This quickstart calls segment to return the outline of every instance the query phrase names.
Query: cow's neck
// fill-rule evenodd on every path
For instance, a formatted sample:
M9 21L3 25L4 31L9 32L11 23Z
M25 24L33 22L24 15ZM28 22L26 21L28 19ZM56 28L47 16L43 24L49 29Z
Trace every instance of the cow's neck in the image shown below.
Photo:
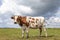
M26 17L21 17L21 19L19 19L18 23L22 28L23 24L27 26L29 25L26 21Z

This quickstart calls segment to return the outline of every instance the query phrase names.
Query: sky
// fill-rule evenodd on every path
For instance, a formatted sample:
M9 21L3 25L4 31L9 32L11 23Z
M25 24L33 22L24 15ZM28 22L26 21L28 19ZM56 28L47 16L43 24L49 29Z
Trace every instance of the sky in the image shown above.
M35 17L40 16L46 17L45 18L45 19L47 22L47 27L56 28L60 28L59 25L60 27L60 0L0 0L0 28L20 28L18 24L14 24L13 21L13 19L12 21L10 17L14 15L18 15L27 16L37 16Z

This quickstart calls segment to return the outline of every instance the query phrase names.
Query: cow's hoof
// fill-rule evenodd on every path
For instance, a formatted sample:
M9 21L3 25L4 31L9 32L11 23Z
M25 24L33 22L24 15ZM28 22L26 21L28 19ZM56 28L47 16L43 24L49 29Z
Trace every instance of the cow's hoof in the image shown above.
M47 36L48 35L44 36L47 37Z
M22 38L24 38L23 36Z
M27 40L29 37L30 36L27 36Z
M45 37L47 37L46 35Z

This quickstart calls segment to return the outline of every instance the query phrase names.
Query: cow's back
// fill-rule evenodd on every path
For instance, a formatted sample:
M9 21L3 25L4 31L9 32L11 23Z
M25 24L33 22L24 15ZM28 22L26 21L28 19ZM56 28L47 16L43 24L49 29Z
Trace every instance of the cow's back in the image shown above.
M39 26L44 23L44 17L27 17L26 21L28 22L31 27L34 27Z

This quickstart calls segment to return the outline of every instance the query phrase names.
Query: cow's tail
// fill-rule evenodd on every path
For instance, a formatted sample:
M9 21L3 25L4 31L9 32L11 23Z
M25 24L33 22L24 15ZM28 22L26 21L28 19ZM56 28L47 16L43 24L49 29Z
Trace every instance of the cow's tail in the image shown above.
M44 20L44 24L46 27L48 23L47 20Z

